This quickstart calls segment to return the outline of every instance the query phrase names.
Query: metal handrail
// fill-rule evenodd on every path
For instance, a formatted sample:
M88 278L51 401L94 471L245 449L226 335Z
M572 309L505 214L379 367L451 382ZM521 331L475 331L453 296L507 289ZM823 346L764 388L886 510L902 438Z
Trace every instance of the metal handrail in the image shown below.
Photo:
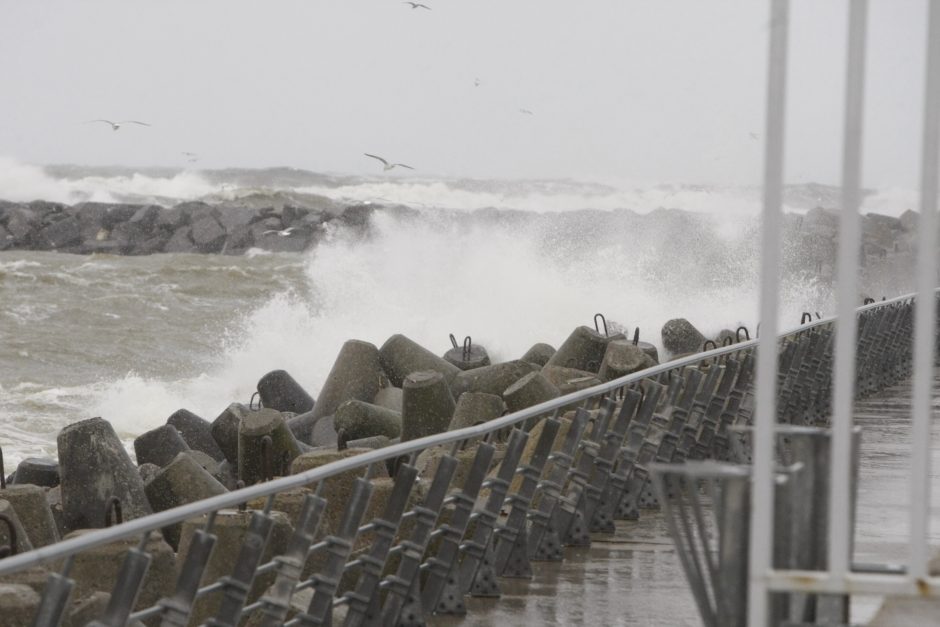
M233 508L245 502L264 497L271 499L280 492L309 485L351 470L422 451L428 448L480 437L603 395L626 386L661 374L705 361L755 348L760 340L758 338L691 355L629 374L614 380L568 394L478 425L441 433L369 451L296 474L257 484L132 520L0 560L0 577L34 566L63 559L80 552L161 528L222 509ZM836 317L828 317L795 327L779 335L778 340L803 333L820 326L835 323ZM914 293L857 308L856 313L888 306L914 298Z

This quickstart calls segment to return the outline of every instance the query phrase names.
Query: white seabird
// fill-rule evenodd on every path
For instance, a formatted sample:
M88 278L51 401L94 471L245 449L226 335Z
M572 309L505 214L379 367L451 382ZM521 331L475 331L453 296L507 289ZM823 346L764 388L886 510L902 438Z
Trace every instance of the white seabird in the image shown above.
M385 159L379 156L367 153L364 153L364 155L382 162L384 166L382 171L387 171L392 169L396 167L401 167L409 169L414 170L414 168L408 165L400 163L390 163Z
M151 125L147 123L139 121L133 120L128 120L116 122L104 119L98 119L85 122L90 123L100 122L108 124L111 126L113 131L116 131L120 129L122 125L127 124L135 124L150 127Z
M289 236L298 229L292 226L287 228L283 230L269 230L263 231L262 235L265 236L270 234L274 234L283 237Z
M428 10L432 9L428 6L424 4L416 2L409 1L405 1L404 4L410 4L412 9L423 8Z

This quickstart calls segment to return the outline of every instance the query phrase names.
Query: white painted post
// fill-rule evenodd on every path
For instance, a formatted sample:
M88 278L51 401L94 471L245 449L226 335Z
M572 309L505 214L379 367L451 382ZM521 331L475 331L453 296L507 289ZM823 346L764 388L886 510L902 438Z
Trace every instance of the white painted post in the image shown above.
M781 221L784 154L784 136L789 0L771 0L771 10L763 200L762 252L760 312L761 331L757 352L756 405L753 455L754 459L750 530L748 608L748 625L755 627L766 625L768 620L767 573L771 567L773 528L773 441L776 418L776 403L778 303L780 248L779 232Z
M936 304L935 290L937 283L937 219L938 175L940 171L940 1L930 0L929 7L924 119L924 137L921 166L920 213L918 228L917 296L915 305L914 366L912 409L912 456L910 489L911 501L911 527L909 576L916 579L927 577L928 556L927 543L930 486L929 482L930 462L931 403L934 367Z
M852 441L855 389L855 363L857 336L858 276L860 233L861 167L865 62L865 43L868 0L850 0L843 153L842 196L838 253L837 322L836 326L831 449L828 542L828 568L833 579L842 579L850 569L852 528L851 503Z

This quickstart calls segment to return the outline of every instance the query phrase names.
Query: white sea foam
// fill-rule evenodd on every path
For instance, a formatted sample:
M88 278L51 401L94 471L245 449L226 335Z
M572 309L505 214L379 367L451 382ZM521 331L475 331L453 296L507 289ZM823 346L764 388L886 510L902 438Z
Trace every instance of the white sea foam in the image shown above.
M587 208L623 208L645 213L663 205L711 214L699 233L660 231L639 233L606 224L604 214L584 214L560 225L479 219L461 223L428 208L419 219L376 213L368 238L332 228L306 259L306 283L249 307L229 329L206 329L220 349L197 374L181 376L172 365L162 374L129 373L115 379L78 385L50 396L28 389L8 391L0 405L0 421L16 424L18 407L33 407L32 415L70 421L100 415L112 421L123 436L130 437L162 424L170 413L184 406L211 420L232 401L248 402L258 379L270 369L286 369L316 397L343 342L354 337L380 345L392 334L403 333L439 354L449 348L448 333L485 345L495 360L518 358L536 341L559 345L576 325L589 324L598 311L631 330L640 326L643 339L659 344L659 329L668 318L686 317L708 335L743 323L753 329L756 319L759 252L754 235L760 196L754 190L671 187L622 188L587 184L474 187L465 183L397 179L393 181L366 180L346 187L298 190L340 198L464 210L490 206L540 212ZM191 199L220 191L194 173L182 173L173 177L88 177L72 180L50 178L42 169L0 159L0 198L27 200L41 198L71 202L81 199L109 200L125 195ZM781 319L786 328L796 323L802 310L829 312L827 291L811 281L789 278L783 283ZM893 190L867 200L866 208L883 212L902 201L903 193ZM27 440L15 440L7 451L12 461L33 453ZM14 262L0 271L23 272L29 269ZM271 254L252 249L249 259ZM47 426L52 434L65 423ZM96 273L87 263L78 270Z
M210 183L196 172L184 171L166 177L150 176L138 173L127 176L86 176L78 178L57 178L46 173L45 169L39 166L24 164L9 158L0 157L0 199L21 202L43 200L66 203L75 203L85 201L110 202L155 202L168 199L179 201L196 199L220 192L221 186Z
M258 379L270 369L286 369L316 397L343 342L354 337L381 345L390 335L401 332L438 353L449 348L448 334L473 336L474 342L486 346L495 361L520 357L534 342L545 341L558 346L576 325L589 324L597 311L632 330L639 325L643 338L658 344L660 327L669 317L687 317L707 335L744 323L753 330L756 314L755 274L741 269L754 265L756 250L740 241L719 239L731 253L703 249L699 257L677 262L674 251L653 247L643 251L616 236L599 242L575 242L575 248L560 253L544 241L544 232L490 224L468 227L435 220L408 220L378 213L373 219L374 235L364 240L342 231L333 233L308 256L306 271L311 301L287 291L248 311L238 324L228 330L215 366L195 378L168 381L132 375L89 389L95 414L112 420L121 433L132 436L163 423L169 414L184 406L211 420L231 401L248 402ZM786 282L781 317L787 327L795 323L806 307L825 311L825 295L813 283ZM708 267L726 267L727 275L713 276L709 286L694 285L704 274L689 269L710 255L720 257Z

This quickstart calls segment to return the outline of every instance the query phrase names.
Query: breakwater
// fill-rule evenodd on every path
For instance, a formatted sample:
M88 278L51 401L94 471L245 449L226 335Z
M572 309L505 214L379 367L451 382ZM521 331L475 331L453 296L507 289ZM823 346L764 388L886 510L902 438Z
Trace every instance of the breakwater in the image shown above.
M139 465L136 471L107 422L97 418L72 424L59 434L60 485L47 490L53 518L85 528L209 498L210 504L231 506L247 496L226 493L222 466L242 484L258 483L248 494L263 496L266 480L286 473L305 475L273 485L285 488L321 477L315 470L344 457L363 455L374 464L334 475L315 489L287 489L247 504L252 511L221 510L215 518L192 517L199 507L162 518L140 549L154 561L148 576L132 582L134 595L118 591L108 600L120 558L137 539L85 551L72 567L82 601L67 609L72 617L141 610L171 593L175 559L198 560L210 580L235 571L221 582L224 595L209 594L192 604L197 578L180 578L181 602L160 601L154 611L189 616L197 624L214 615L228 624L242 613L260 612L278 624L291 615L351 620L374 611L368 604L382 577L394 584L382 606L383 615L423 622L422 612L463 613L463 591L478 596L499 595L496 577L531 579L531 561L559 561L563 546L590 546L592 533L613 534L615 518L634 520L643 508L655 508L659 497L648 484L647 463L729 456L733 425L746 425L752 413L753 344L729 347L724 353L691 358L600 386L600 380L647 368L659 353L620 334L602 331L578 326L556 349L539 343L519 359L486 365L487 351L467 341L439 355L398 334L379 347L352 339L342 349L316 401L285 372L270 372L258 382L258 397L246 406L234 403L210 423L183 411L135 442ZM780 341L783 354L781 416L798 424L826 424L830 400L826 385L805 386L829 375L832 356L832 322L828 320L790 332ZM900 299L862 311L857 390L863 396L903 378L909 372L912 301ZM38 602L35 590L46 573L16 572L18 598L4 601L10 615L28 615ZM698 343L688 323L676 320L662 341L682 351L679 339ZM484 427L437 440L454 446L431 447L414 439L466 426L466 418ZM264 550L300 561L285 569L275 560L277 584L267 565L252 582ZM428 580L408 598L426 550ZM575 399L561 396L563 386L597 385ZM201 547L209 531L220 544L211 556ZM476 397L483 400L459 421L460 407ZM388 446L397 430L401 444L384 454L369 449ZM450 509L444 503L451 481L455 486ZM15 537L32 528L14 521ZM73 547L86 530L70 531ZM522 411L500 421L500 410ZM59 516L49 495L60 494ZM84 519L70 519L67 512L86 512ZM514 420L516 429L507 435L502 428ZM296 594L312 584L314 596ZM395 542L408 549L400 554L391 550ZM480 512L475 526L469 525L471 512ZM467 532L469 549L459 542ZM306 564L308 546L315 556Z
M755 231L757 225L739 217L732 221L676 209L660 209L644 214L627 211L575 211L562 214L542 214L497 209L472 211L418 210L404 206L373 203L345 204L324 199L320 203L294 204L282 200L264 207L255 202L183 202L171 206L85 202L72 205L42 201L26 203L0 202L0 250L53 251L76 254L145 255L159 253L201 253L239 255L253 249L275 252L300 252L315 246L330 229L366 229L375 211L421 219L444 215L469 225L488 219L521 224L552 224L564 229L573 221L595 221L597 228L617 226L639 229L640 233L657 232L670 233L680 243L685 236L680 231L725 229ZM805 213L787 213L784 223L785 258L788 266L831 280L834 274L838 213L833 209L817 207ZM903 270L911 264L918 214L909 210L898 217L869 213L862 219L862 266L871 274L884 273L889 268ZM582 234L592 236L590 228Z

